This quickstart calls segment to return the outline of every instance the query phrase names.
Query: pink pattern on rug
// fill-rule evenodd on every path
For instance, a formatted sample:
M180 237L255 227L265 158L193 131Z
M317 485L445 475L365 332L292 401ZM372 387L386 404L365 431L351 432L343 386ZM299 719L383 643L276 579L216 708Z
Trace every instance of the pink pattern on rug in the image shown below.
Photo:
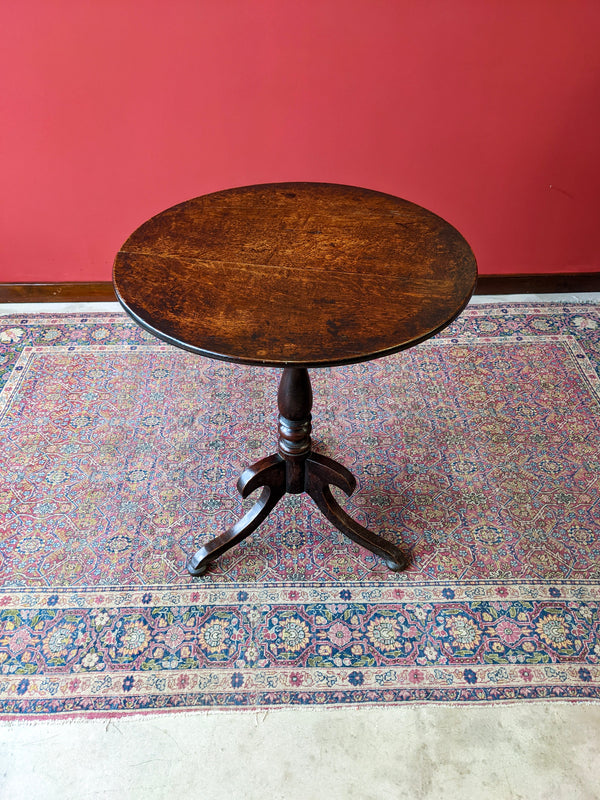
M3 371L0 405L0 698L6 713L100 712L219 705L514 699L520 697L597 697L600 683L598 616L600 593L600 378L600 313L597 305L471 306L449 330L412 350L367 364L313 371L315 450L340 460L358 476L358 490L342 504L362 523L412 552L408 572L392 574L378 558L343 538L304 496L288 496L254 535L218 560L203 579L192 579L185 570L185 556L236 520L243 507L234 486L243 467L275 450L277 372L205 360L160 344L119 315L7 318L0 325Z

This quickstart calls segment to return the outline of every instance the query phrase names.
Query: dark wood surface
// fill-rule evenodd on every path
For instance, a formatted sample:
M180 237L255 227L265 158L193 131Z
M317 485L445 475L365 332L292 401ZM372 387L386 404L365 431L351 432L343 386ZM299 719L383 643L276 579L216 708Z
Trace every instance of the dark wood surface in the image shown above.
M356 362L382 356L413 345L442 329L460 313L472 295L477 275L475 258L467 242L450 224L421 207L392 196L360 188L328 184L292 183L244 187L195 198L162 212L135 230L120 250L114 263L114 283L118 298L129 313L146 329L168 342L200 354L237 362L273 366L322 366Z
M442 329L460 313L472 295L477 276L476 261L467 243L451 225L425 209L395 197L355 187L301 183L244 187L189 200L158 215L136 230L117 254L114 267L115 290L123 306L141 326L168 342L203 355L244 363L283 367L278 394L279 424L278 452L245 469L237 484L243 498L260 488L262 492L253 507L232 526L188 558L188 571L195 576L203 575L213 561L255 531L286 493L308 493L324 516L347 537L384 559L390 570L402 570L410 563L408 554L351 518L333 497L331 484L351 495L357 480L343 465L311 450L312 390L307 367L342 364L375 358L413 345Z

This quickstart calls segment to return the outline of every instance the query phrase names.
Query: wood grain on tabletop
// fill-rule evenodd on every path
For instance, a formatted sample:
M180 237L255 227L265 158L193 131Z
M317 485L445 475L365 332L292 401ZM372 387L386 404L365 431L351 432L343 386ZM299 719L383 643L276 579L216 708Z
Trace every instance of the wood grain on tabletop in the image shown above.
M274 366L323 366L367 360L411 346L445 327L467 304L477 278L476 261L468 244L455 228L434 214L410 202L376 191L332 184L290 183L243 187L194 198L162 212L139 227L124 244L115 259L114 278L118 298L144 327L171 343L202 354L233 361Z

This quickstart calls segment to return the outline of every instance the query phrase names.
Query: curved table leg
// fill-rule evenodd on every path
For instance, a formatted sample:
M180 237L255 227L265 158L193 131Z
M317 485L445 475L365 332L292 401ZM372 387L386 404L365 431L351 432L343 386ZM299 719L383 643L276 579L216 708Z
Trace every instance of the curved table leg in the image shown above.
M369 530L350 517L334 498L329 487L330 483L340 488L349 496L354 490L356 483L354 476L338 462L312 452L306 463L306 484L305 489L328 520L346 536L361 546L383 558L389 569L395 571L404 570L408 565L408 556L402 553L397 546Z
M205 573L210 563L252 533L268 515L285 493L285 461L278 455L273 455L258 462L244 471L238 480L237 487L242 497L245 498L262 485L263 490L255 505L236 523L226 531L209 542L187 560L187 571L194 576L200 576Z

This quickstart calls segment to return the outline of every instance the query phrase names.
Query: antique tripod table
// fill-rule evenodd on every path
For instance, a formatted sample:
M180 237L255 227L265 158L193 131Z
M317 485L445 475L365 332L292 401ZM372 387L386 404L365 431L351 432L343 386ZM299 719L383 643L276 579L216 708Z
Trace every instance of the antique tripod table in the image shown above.
M390 570L405 569L408 558L397 546L354 521L334 499L329 486L338 486L349 496L357 485L354 476L341 464L310 449L312 394L308 368L343 365L379 358L418 344L443 329L464 309L474 289L477 275L476 261L467 242L454 227L431 212L394 196L356 187L315 183L283 183L242 187L195 198L160 213L137 229L118 252L114 266L114 286L121 305L141 327L168 343L207 357L245 364L283 368L278 393L279 425L278 451L243 471L237 485L242 498L263 487L258 500L243 518L188 559L188 570L193 576L203 575L211 562L252 533L285 494L307 492L327 519L343 534L384 559Z

